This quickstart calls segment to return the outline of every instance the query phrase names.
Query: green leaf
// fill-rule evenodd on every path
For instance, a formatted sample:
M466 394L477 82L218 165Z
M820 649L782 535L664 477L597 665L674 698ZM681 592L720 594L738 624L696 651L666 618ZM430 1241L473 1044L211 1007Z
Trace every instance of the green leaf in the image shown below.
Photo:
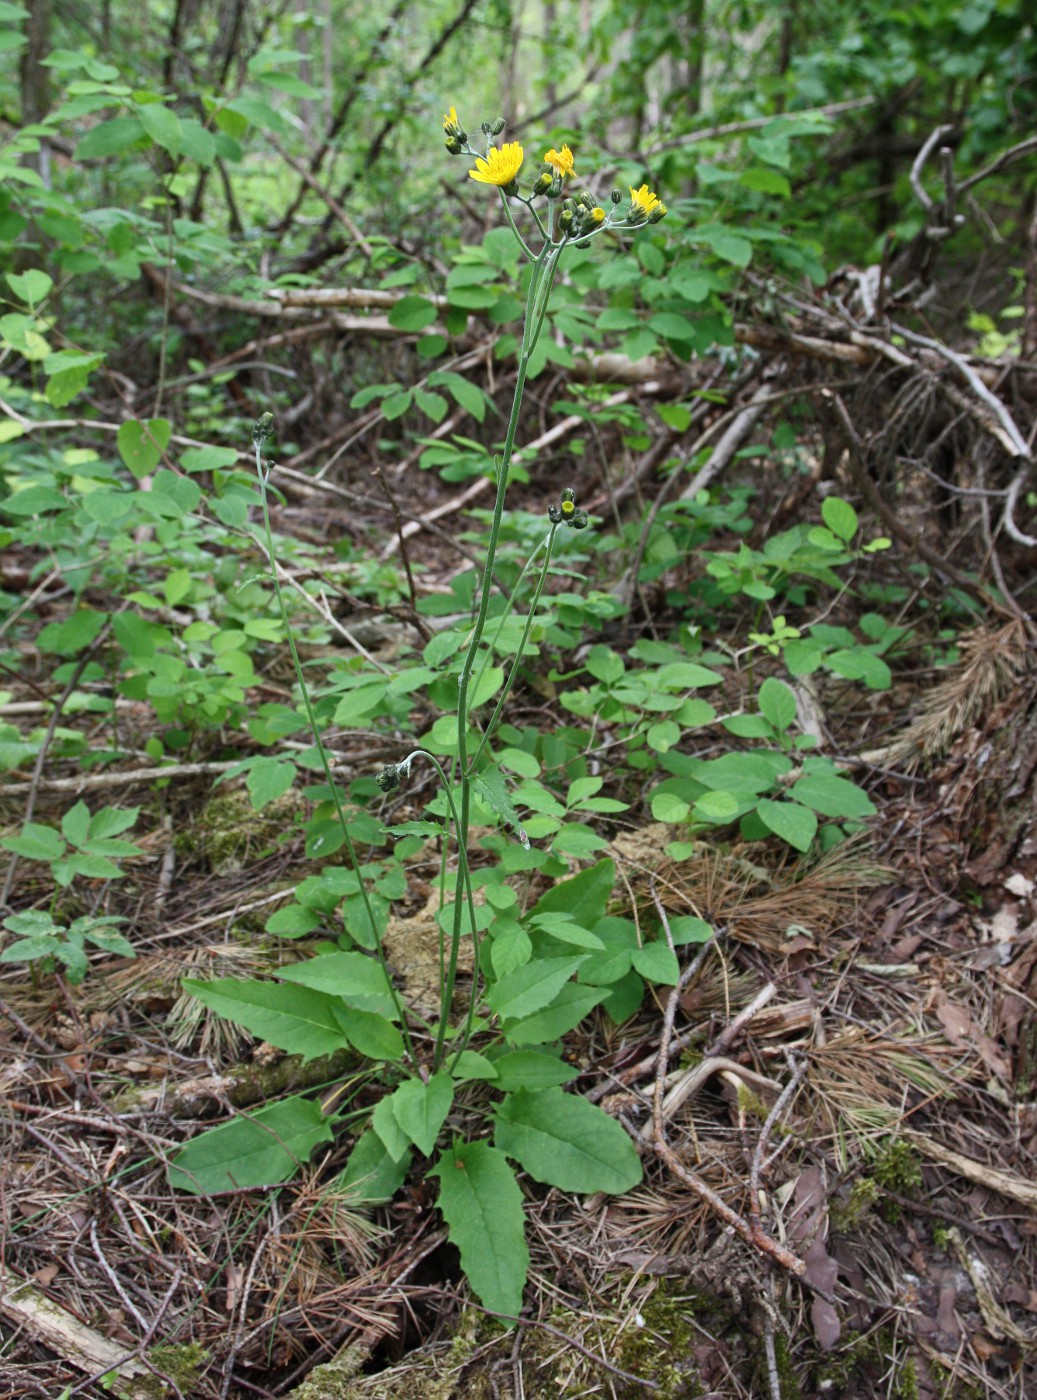
M382 414L387 421L392 421L402 416L410 409L413 399L412 392L408 390L393 394L383 400L381 407Z
M335 1014L349 1044L365 1057L374 1060L396 1061L402 1058L405 1046L401 1033L388 1019L376 1013L346 1006L340 1000L335 1003Z
M279 969L277 975L281 979L338 997L345 1006L393 1017L397 1014L396 1004L385 971L377 959L353 950L325 954Z
M301 904L293 903L277 911L268 918L264 926L266 932L285 938L295 938L302 937L320 926L322 922L320 914Z
M398 1087L391 1097L393 1112L401 1129L424 1156L431 1156L440 1131L453 1103L454 1085L448 1072L440 1071L426 1083L417 1078L406 1080Z
M450 1077L463 1082L478 1081L496 1081L499 1075L494 1064L482 1054L472 1050L464 1050L450 1065Z
M189 118L181 120L181 130L180 135L182 152L201 166L209 166L215 161L217 153L217 144L214 135L197 120Z
M767 828L797 850L804 852L809 850L817 830L818 822L814 812L795 803L761 799L757 805L756 810L761 820Z
M505 778L498 768L490 767L475 776L474 785L477 795L489 805L505 823L513 829L520 842L528 843L523 826L508 790Z
M516 921L509 919L500 919L495 922L490 949L491 960L494 973L498 979L528 963L532 954L532 943L525 929Z
M510 1050L493 1061L497 1074L496 1087L507 1092L522 1089L538 1090L566 1084L577 1077L578 1070L555 1055L543 1050Z
M529 923L562 943L572 946L599 951L603 950L605 945L594 933L573 922L567 914L551 911L530 916Z
M399 1126L394 1113L390 1095L385 1095L376 1105L371 1119L372 1127L391 1158L396 1162L409 1161L411 1153L408 1137Z
M18 298L30 306L34 307L43 301L49 294L53 286L53 279L46 273L37 269L30 269L21 274L13 273L5 274L6 281Z
M119 153L134 145L145 136L144 128L138 117L123 117L111 118L94 127L75 147L74 160L102 157Z
M676 986L680 976L679 964L675 955L663 941L654 941L634 950L631 956L632 966L648 981L668 986Z
M289 1179L306 1163L315 1145L332 1141L332 1130L318 1103L302 1096L296 1096L210 1129L191 1141L172 1158L168 1174L171 1187L196 1195L213 1195L223 1191L273 1186Z
M50 862L62 858L66 848L65 843L57 831L50 827L29 821L23 828L20 834L0 840L0 846L18 855L28 859Z
M440 395L417 387L414 392L415 403L430 418L437 423L443 422L449 407L447 400Z
M170 442L172 426L169 420L163 418L143 421L131 419L121 425L117 434L117 447L123 462L138 481L154 470Z
M49 623L41 629L37 637L37 644L44 653L68 657L75 655L91 645L105 626L108 615L88 608L80 608L61 623Z
M80 800L66 812L61 822L62 833L66 840L76 846L80 846L87 840L90 822L90 812L84 801Z
M591 929L606 913L607 902L615 881L615 864L609 859L604 859L573 877L555 885L542 896L532 911L532 915L559 912L566 914L572 922Z
M723 728L729 733L741 738L772 738L774 733L772 724L762 715L738 714L725 717L722 721Z
M619 1194L637 1185L642 1179L642 1163L625 1129L596 1105L556 1087L536 1091L520 1090L504 1100L497 1111L494 1140L500 1150L516 1160L535 1179L563 1190L583 1193L598 1191Z
M861 818L875 815L876 809L869 796L853 782L833 774L816 773L805 776L795 783L790 790L790 796L800 803L825 816L836 818Z
M437 317L437 308L426 298L419 295L409 295L402 298L390 311L388 317L389 324L398 329L413 332L423 330L433 323Z
M138 104L137 112L140 123L147 135L159 146L166 150L174 158L180 155L182 150L182 129L179 116L161 103Z
M551 1003L559 991L577 970L584 960L583 956L563 958L540 958L507 974L499 980L486 996L486 1003L503 1019L519 1019L530 1015Z
M55 407L65 407L86 387L90 373L105 360L103 355L64 351L48 355L44 363L44 369L48 376L45 393L48 402Z
M841 540L847 543L853 539L858 532L859 524L857 513L852 505L839 497L829 496L823 501L821 511L822 517L829 530Z
M534 1045L555 1041L578 1025L609 992L610 988L586 987L570 983L562 987L551 1005L523 1019L508 1023L504 1029L505 1040L513 1046Z
M207 446L185 450L180 457L180 464L183 470L188 473L211 471L234 466L238 460L238 454L234 449L217 446Z
M485 1142L464 1143L458 1139L449 1151L444 1152L428 1174L438 1178L440 1185L438 1206L448 1227L451 1242L459 1249L463 1271L482 1304L491 1311L513 1317L520 1313L529 1260L521 1191L514 1173L503 1154Z
M408 1149L398 1161L394 1159L373 1129L369 1128L360 1136L348 1158L344 1169L335 1184L336 1188L348 1193L353 1200L368 1204L379 1204L389 1201L403 1183L410 1165L411 1155Z
M758 698L760 711L779 733L783 733L795 721L797 705L794 692L783 682L774 678L767 678L761 685Z
M662 791L654 794L651 800L651 813L655 821L671 824L678 824L684 822L689 816L691 809L688 803L672 792Z
M300 1054L306 1060L341 1049L349 1043L335 1013L337 999L306 988L275 983L228 978L207 982L185 979L182 985L186 991L216 1013L285 1051Z
M293 763L262 755L255 762L248 773L246 781L252 808L257 811L285 794L293 785L296 771Z
M504 681L504 668L496 664L486 667L476 681L469 696L469 705L472 710L490 701L498 692Z

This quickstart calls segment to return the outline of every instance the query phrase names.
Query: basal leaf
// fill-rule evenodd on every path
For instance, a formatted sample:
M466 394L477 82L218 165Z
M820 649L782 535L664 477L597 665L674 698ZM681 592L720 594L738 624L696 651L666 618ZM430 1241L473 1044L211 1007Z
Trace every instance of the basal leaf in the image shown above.
M285 1051L300 1054L306 1060L341 1049L349 1043L335 1013L337 999L307 988L283 984L227 978L207 982L185 979L182 984L185 990L218 1014Z
M441 1071L426 1082L416 1078L403 1081L391 1097L393 1111L400 1128L425 1156L430 1156L435 1146L436 1140L453 1102L454 1085L449 1074Z
M336 1184L339 1189L348 1193L353 1200L369 1204L377 1204L389 1201L403 1183L409 1167L411 1155L408 1149L398 1161L394 1159L373 1129L368 1129L358 1139Z
M338 998L348 1007L393 1017L398 1013L386 974L378 960L353 950L323 954L278 970L277 975L280 979L302 985Z
M176 1154L169 1167L170 1186L197 1195L212 1195L222 1191L272 1186L287 1180L307 1161L315 1145L332 1140L332 1130L318 1103L298 1095L208 1130L194 1139Z
M451 1150L444 1152L429 1173L440 1181L438 1205L448 1227L451 1242L459 1249L463 1270L480 1301L489 1310L511 1316L520 1313L529 1260L521 1192L513 1170L502 1153L485 1142L464 1143L456 1140Z
M642 1163L626 1131L604 1111L583 1098L556 1087L536 1091L520 1090L506 1098L498 1110L495 1131L495 1145L515 1160L538 1181L569 1191L622 1193L641 1182Z

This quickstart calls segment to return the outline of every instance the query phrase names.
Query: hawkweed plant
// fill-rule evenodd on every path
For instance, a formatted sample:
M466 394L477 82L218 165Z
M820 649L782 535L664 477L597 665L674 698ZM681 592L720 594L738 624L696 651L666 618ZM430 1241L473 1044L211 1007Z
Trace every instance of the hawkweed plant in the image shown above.
M470 180L496 189L503 217L528 265L528 285L511 409L500 454L494 459L495 499L484 543L470 631L458 652L455 754L450 764L419 745L377 775L383 793L400 787L416 763L431 765L443 793L446 822L418 824L443 837L441 893L452 884L454 900L441 909L439 1008L433 1025L407 1006L390 973L367 880L310 699L280 585L267 491L276 467L262 455L274 421L265 413L253 430L266 552L302 700L360 898L350 931L333 950L279 970L282 985L233 979L185 984L201 1002L281 1048L310 1058L349 1046L371 1065L378 1103L350 1110L349 1120L360 1133L341 1180L363 1201L385 1200L402 1183L416 1150L426 1160L425 1175L439 1179L438 1203L472 1288L487 1308L509 1317L520 1310L528 1263L522 1199L515 1163L536 1180L572 1192L623 1192L641 1180L641 1161L623 1128L600 1109L562 1089L574 1076L559 1050L560 1038L598 1004L621 1020L639 1004L645 980L672 983L677 977L673 949L606 911L615 871L607 859L555 886L522 916L504 899L482 939L469 854L474 819L488 807L527 849L530 845L491 745L526 650L561 528L584 530L590 521L568 486L546 510L548 530L523 567L493 634L488 634L497 555L531 356L542 333L559 265L570 244L582 249L606 233L626 234L660 221L667 209L647 185L612 194L605 207L576 185L575 157L568 146L548 150L524 183L525 151L517 140L497 145L504 119L482 124L483 149L475 150L452 107L442 123L447 151L471 159ZM314 1102L301 1095L204 1133L179 1153L170 1168L175 1186L197 1193L287 1180L317 1142L331 1139L330 1120ZM497 686L485 685L501 628L518 613L520 594L535 576L517 647ZM455 1019L454 998L462 940L474 942L468 1008ZM465 1084L464 1113L453 1112L449 1147L438 1140ZM493 700L492 714L480 725L472 712ZM595 798L604 812L623 805Z

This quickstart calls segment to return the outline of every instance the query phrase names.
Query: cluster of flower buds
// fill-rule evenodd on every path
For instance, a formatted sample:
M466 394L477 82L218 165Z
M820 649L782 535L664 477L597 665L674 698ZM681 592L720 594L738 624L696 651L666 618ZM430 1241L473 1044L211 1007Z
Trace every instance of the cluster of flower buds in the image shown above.
M457 118L456 109L452 106L443 120L443 126L446 148L452 154L458 155L462 153L467 143L467 134L460 125Z
M571 197L565 200L561 217L559 222L561 229L572 237L578 239L593 231L606 220L605 210L595 204L593 197L589 191L583 190L575 198Z
M378 787L384 793L389 793L399 787L401 780L401 770L400 765L387 763L375 780Z
M552 505L548 507L548 515L553 525L557 525L564 522L571 528L579 530L586 528L589 523L589 517L587 512L575 506L575 491L568 487L561 492L560 505Z

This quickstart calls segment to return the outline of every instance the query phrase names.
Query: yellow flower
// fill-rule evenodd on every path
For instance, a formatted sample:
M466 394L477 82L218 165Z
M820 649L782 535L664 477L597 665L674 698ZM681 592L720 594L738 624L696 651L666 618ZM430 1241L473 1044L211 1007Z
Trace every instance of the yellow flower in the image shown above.
M479 182L502 187L509 185L515 180L522 165L524 157L523 148L518 142L505 143L501 148L491 148L486 159L476 157L476 169L469 172L471 178Z
M443 125L444 129L449 131L450 129L459 125L455 107L451 106L448 114L443 117Z
M544 162L552 166L561 177L574 177L574 157L572 151L567 145L563 145L560 153L553 148L544 155Z
M649 216L652 212L661 202L656 194L649 190L647 184L643 184L636 192L633 187L630 187L631 200L635 210L640 210L645 217Z
M605 218L605 211L600 207L596 206L591 209L589 217L592 222L596 225L602 223Z

